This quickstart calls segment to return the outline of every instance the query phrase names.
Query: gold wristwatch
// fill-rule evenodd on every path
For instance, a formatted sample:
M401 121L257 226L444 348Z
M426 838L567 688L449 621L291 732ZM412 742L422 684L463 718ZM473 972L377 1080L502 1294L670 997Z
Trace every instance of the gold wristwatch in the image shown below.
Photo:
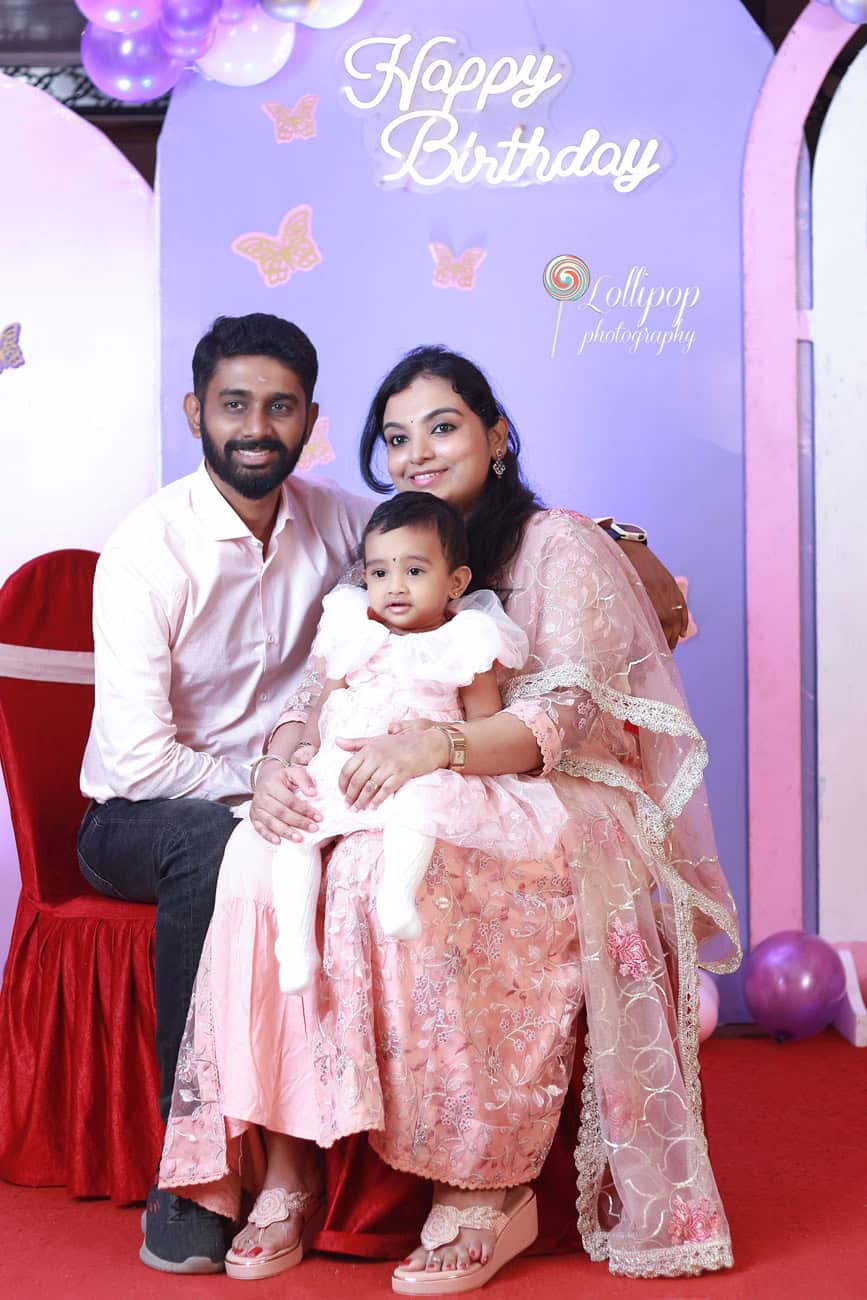
M462 769L466 762L466 736L458 726L446 724L437 724L437 728L448 738L450 747L448 765L449 769Z

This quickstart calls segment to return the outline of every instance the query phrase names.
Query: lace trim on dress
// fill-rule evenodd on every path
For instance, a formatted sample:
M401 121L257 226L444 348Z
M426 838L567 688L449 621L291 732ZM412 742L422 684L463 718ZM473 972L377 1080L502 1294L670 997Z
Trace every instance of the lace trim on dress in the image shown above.
M713 1271L733 1267L733 1257L730 1239L726 1238L717 1241L686 1244L639 1251L611 1250L608 1267L612 1274L641 1278L696 1276L705 1271Z
M515 715L532 733L539 747L543 766L533 774L546 776L558 763L562 749L559 733L553 722L539 706L528 700L519 699L502 711Z
M568 661L534 674L516 676L509 681L505 691L506 704L514 699L544 694L563 686L579 686L590 694L599 707L621 721L626 721L655 732L676 736L688 736L704 747L705 742L689 715L683 710L662 701L633 696L599 682L578 662Z
M605 1148L601 1128L599 1109L594 1079L593 1057L589 1032L586 1036L585 1067L581 1098L581 1119L577 1144L574 1155L577 1177L578 1197L576 1203L578 1228L585 1250L593 1262L601 1262L608 1258L608 1234L601 1229L598 1214L598 1205L606 1164Z

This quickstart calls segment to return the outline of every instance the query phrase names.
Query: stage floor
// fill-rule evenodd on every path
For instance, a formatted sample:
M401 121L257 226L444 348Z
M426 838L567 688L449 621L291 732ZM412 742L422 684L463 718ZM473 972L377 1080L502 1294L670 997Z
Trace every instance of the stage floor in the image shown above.
M867 1052L856 1050L831 1031L805 1043L782 1046L757 1038L714 1038L702 1050L708 1132L715 1171L731 1224L735 1256L735 1270L694 1279L634 1281L613 1277L582 1255L515 1261L484 1292L492 1300L528 1300L532 1297L596 1300L644 1296L667 1300L850 1300L867 1293ZM140 1208L117 1209L105 1201L71 1201L61 1189L26 1189L0 1183L0 1291L11 1300L51 1300L81 1296L91 1300L220 1300L239 1289L225 1277L175 1277L153 1273L138 1262ZM390 1295L389 1266L314 1255L293 1272L249 1287L248 1300L339 1300L369 1300Z

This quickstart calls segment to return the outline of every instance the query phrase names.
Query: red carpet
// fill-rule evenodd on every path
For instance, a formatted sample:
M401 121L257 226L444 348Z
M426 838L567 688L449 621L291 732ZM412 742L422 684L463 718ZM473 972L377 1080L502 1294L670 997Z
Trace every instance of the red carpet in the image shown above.
M484 1291L489 1300L527 1300L531 1297L583 1297L589 1300L643 1296L666 1300L851 1300L867 1293L867 1057L830 1031L806 1043L782 1046L760 1039L714 1039L702 1049L709 1140L716 1173L731 1223L736 1263L734 1271L699 1278L648 1282L613 1278L583 1255L515 1262ZM11 1300L51 1300L82 1296L90 1300L225 1300L240 1289L223 1276L176 1278L147 1271L137 1260L140 1210L116 1209L106 1202L75 1202L59 1189L27 1190L0 1183L0 1291ZM294 1271L272 1281L248 1285L247 1300L372 1300L390 1295L388 1266L315 1255ZM573 1200L572 1185L563 1194Z

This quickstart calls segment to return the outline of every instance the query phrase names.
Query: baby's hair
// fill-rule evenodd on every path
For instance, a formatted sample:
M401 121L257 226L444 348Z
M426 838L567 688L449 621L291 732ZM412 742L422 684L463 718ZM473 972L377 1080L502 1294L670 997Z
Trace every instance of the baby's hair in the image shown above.
M384 534L400 528L418 525L425 526L436 530L451 572L468 563L468 541L463 518L455 508L430 493L410 491L396 494L375 509L366 526L361 541L361 558L364 563L366 540L373 531Z

